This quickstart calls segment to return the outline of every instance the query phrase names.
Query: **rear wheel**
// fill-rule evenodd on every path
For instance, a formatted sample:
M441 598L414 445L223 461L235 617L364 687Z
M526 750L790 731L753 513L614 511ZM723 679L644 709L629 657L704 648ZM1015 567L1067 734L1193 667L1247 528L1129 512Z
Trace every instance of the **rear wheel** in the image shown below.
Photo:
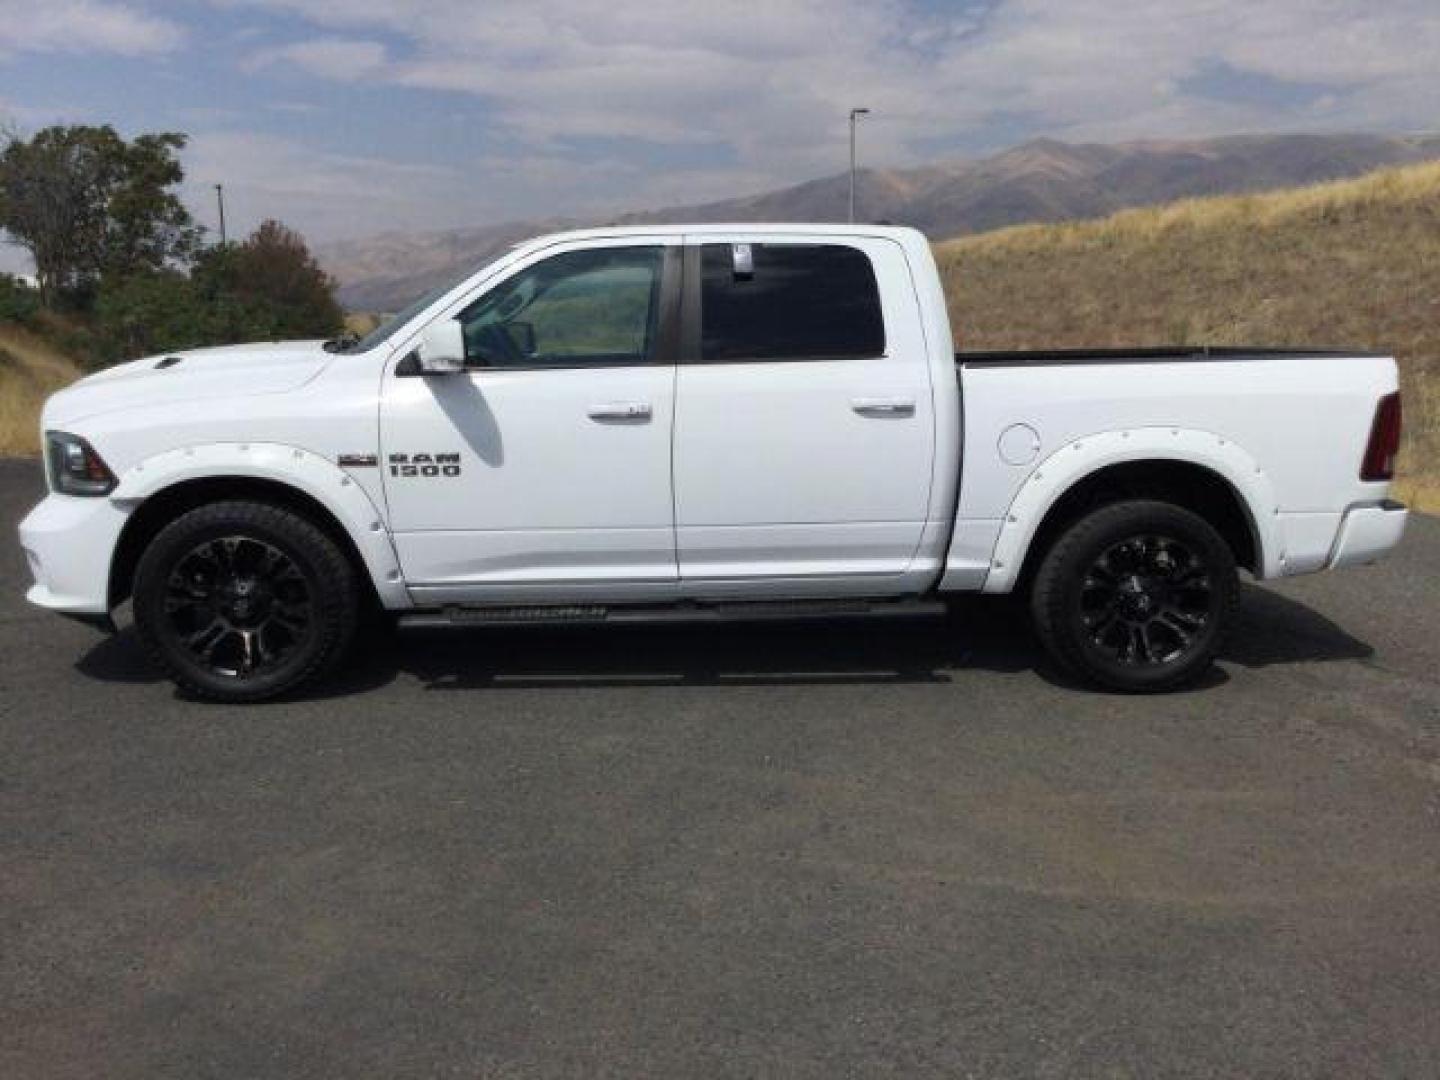
M1059 663L1076 674L1110 688L1134 692L1169 690L1193 681L1210 667L1233 617L1239 589L1234 556L1224 539L1203 519L1183 508L1157 501L1125 501L1100 508L1071 525L1044 556L1031 589L1031 612L1040 640Z
M265 503L231 501L202 506L179 517L156 536L140 559L135 578L134 607L137 629L154 659L178 685L196 695L228 702L259 701L295 688L327 671L343 657L353 637L359 614L355 575L349 559L332 539L306 519L286 509Z

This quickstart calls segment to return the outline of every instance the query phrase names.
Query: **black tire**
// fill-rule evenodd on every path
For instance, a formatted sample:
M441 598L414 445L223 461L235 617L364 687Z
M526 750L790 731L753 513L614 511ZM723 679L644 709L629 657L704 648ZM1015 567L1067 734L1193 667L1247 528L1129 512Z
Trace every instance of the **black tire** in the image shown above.
M180 688L196 696L223 702L255 702L280 695L324 675L343 659L353 640L361 611L355 568L336 542L303 516L274 504L224 500L186 512L159 532L143 553L135 573L133 608L138 632L152 658Z
M1189 685L1209 669L1233 620L1240 589L1234 555L1225 540L1202 517L1170 503L1137 500L1114 503L1095 510L1069 526L1044 555L1034 579L1030 596L1031 615L1039 638L1049 654L1068 672L1108 688L1129 692L1157 692Z

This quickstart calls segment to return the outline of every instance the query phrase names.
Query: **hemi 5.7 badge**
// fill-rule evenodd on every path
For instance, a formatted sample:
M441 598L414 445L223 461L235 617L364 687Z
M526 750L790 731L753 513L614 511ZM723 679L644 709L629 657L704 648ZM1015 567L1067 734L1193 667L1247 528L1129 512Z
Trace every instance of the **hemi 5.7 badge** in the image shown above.
M389 471L393 477L414 478L457 477L461 475L460 453L393 453L388 456Z

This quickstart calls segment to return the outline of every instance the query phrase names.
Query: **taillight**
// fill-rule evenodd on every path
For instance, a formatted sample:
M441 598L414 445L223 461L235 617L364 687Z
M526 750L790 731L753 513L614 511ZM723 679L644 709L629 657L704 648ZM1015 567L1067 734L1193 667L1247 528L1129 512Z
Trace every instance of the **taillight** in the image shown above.
M1400 445L1402 421L1401 397L1399 392L1394 392L1382 398L1378 403L1360 474L1361 481L1371 482L1388 481L1393 479L1396 459Z

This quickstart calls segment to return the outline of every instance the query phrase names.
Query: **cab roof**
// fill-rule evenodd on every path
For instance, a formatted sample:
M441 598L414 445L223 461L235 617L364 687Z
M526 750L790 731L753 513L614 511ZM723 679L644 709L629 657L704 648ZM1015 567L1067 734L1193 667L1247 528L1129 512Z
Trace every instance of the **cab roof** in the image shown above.
M748 236L789 235L813 236L818 238L883 237L903 242L928 242L919 231L910 227L856 223L777 222L693 222L678 224L651 224L606 226L549 233L519 242L515 246L516 250L582 240L634 237L675 237L694 234L743 234Z

